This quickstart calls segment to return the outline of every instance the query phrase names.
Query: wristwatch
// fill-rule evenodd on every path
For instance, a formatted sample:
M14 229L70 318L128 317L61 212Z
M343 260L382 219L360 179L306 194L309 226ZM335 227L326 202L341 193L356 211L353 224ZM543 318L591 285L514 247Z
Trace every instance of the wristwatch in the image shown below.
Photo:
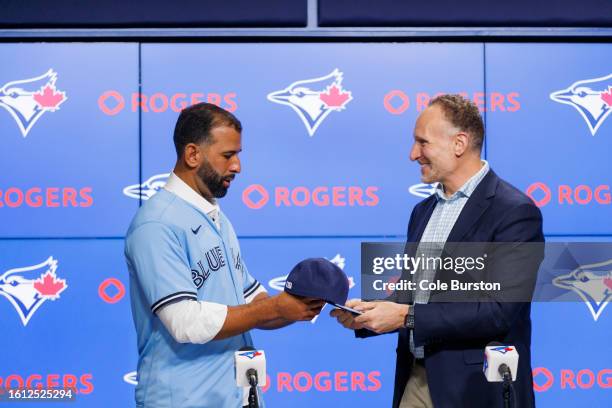
M410 305L409 308L408 312L405 317L404 323L404 327L410 329L414 329L414 309L413 305Z

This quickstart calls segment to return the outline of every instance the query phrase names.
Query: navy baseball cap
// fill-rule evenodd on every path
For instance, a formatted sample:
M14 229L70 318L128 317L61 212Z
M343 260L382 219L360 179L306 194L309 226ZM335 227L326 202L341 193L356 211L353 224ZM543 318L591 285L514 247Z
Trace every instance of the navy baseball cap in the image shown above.
M285 283L284 291L293 295L309 297L323 300L334 305L345 305L348 296L349 286L349 281L343 270L333 263L326 259L322 258L309 258L298 263L291 271L287 277Z

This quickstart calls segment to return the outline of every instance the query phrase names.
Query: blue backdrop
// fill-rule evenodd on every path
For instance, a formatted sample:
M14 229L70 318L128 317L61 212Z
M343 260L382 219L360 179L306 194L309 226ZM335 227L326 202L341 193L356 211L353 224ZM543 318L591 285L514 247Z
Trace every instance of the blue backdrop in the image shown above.
M431 97L439 93L462 93L480 105L488 127L484 155L498 174L532 196L543 212L548 240L609 241L612 236L611 181L612 120L606 121L612 106L612 46L605 44L373 44L0 44L2 54L26 63L0 66L0 170L5 176L0 179L0 301L3 361L0 367L0 385L75 385L79 391L75 407L132 406L136 361L136 341L126 292L128 280L123 257L123 235L139 204L162 186L175 161L171 134L180 108L199 101L211 101L235 113L243 123L243 171L220 204L237 229L248 268L272 294L293 265L305 257L322 256L339 263L353 280L350 296L359 297L359 253L361 241L403 240L410 211L432 188L420 183L418 168L408 160L414 122ZM284 330L253 333L257 345L267 351L270 385L264 393L269 406L390 406L393 386L395 335L359 341L333 321L326 310L314 323L296 324ZM612 381L611 311L606 309L596 318L575 293L576 303L535 304L532 312L534 385L539 406L610 406ZM24 293L14 295L10 283L18 275L47 294L37 304Z

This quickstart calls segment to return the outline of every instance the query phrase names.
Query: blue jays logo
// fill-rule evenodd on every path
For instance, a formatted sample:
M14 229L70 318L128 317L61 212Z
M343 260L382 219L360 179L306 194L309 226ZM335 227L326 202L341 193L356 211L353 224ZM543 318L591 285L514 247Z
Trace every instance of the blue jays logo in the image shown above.
M418 197L428 198L430 196L435 193L436 188L438 183L429 184L423 183L419 183L409 187L409 192L414 195Z
M127 383L132 385L136 385L138 384L138 380L137 371L131 371L133 372L129 372L123 376L123 380Z
M495 351L505 355L506 353L515 350L511 347L507 346L499 346L497 347L491 348L492 351Z
M554 92L550 94L550 98L554 101L573 106L580 114L587 124L592 135L594 136L612 110L612 74L598 78L578 81L565 89Z
M336 69L326 76L316 78L296 81L283 90L276 91L268 94L267 99L272 102L289 106L296 112L304 124L310 136L312 137L325 118L333 111L342 111L353 98L351 92L342 88L343 73Z
M249 352L240 353L239 356L243 356L248 358L252 360L253 359L258 356L262 355L262 353L258 351L247 351Z
M0 105L8 111L16 122L20 130L23 137L25 138L34 125L45 112L54 112L60 108L58 107L68 99L65 92L58 90L55 85L57 80L57 73L50 69L44 74L36 77L8 82L3 85L0 89Z
M553 284L557 287L574 291L585 302L596 322L612 297L612 259L604 262L580 266L568 274L557 277L553 279Z
M26 326L33 315L46 300L57 300L59 296L68 286L65 279L58 279L56 273L58 261L51 256L45 261L36 265L8 270L0 276L0 295L6 297L16 310L24 326Z
M162 188L164 187L170 174L169 173L165 173L152 176L147 180L141 184L136 184L128 186L123 189L123 193L127 196L136 199L148 200L149 199Z

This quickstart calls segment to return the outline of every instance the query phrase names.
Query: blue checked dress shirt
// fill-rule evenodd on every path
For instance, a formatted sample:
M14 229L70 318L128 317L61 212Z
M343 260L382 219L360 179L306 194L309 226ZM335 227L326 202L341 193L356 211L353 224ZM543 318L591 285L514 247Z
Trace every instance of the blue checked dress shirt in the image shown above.
M436 257L440 256L447 239L454 225L470 196L481 181L489 171L489 165L487 161L483 160L483 167L473 176L457 191L451 196L447 198L444 194L443 186L440 182L436 187L435 192L437 203L420 241L415 256ZM427 304L429 300L429 291L420 289L418 283L423 280L432 281L435 276L435 270L419 268L415 273L414 280L417 284L414 296L414 303ZM411 330L410 335L410 350L415 358L420 359L424 358L424 347L415 347L413 333Z

